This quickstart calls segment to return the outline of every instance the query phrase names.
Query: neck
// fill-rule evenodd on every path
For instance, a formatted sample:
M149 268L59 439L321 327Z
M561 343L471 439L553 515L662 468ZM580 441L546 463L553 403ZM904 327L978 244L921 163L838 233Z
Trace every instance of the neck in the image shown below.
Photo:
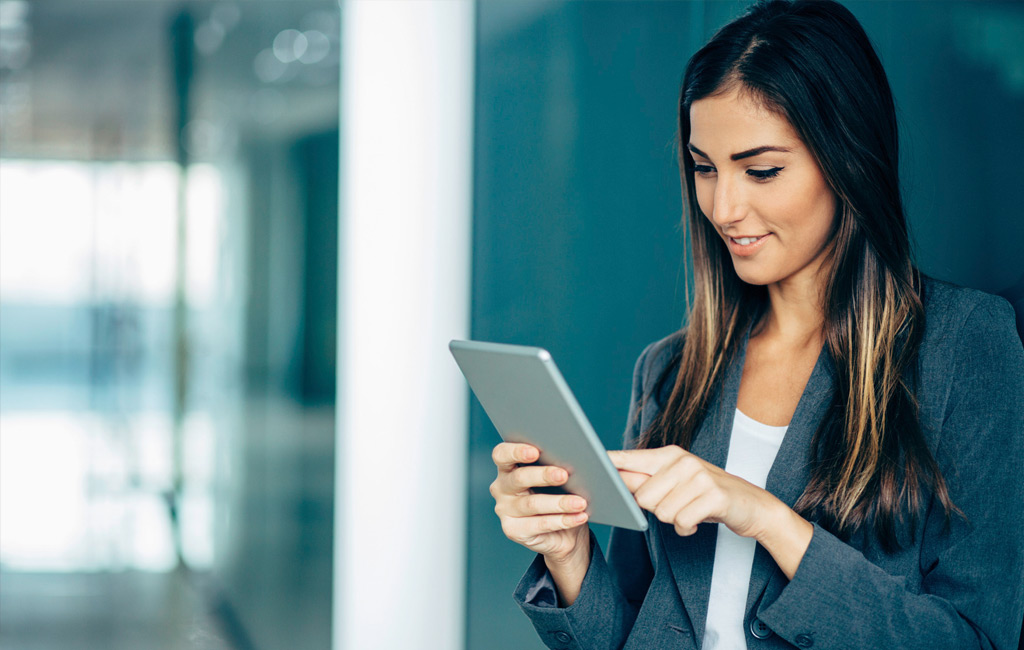
M824 316L821 298L821 284L814 276L806 276L802 278L792 278L783 283L772 284L767 287L771 307L765 317L762 335L799 347L819 347L823 344L824 330Z

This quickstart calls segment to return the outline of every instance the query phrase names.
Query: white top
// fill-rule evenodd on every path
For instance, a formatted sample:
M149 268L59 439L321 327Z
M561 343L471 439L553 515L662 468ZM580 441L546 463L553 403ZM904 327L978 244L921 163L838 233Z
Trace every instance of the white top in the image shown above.
M743 625L751 570L756 544L756 540L738 536L722 524L718 524L718 529L705 632L701 650L709 650L746 648L746 639ZM755 485L763 488L788 426L769 426L753 420L736 409L725 471L740 477Z

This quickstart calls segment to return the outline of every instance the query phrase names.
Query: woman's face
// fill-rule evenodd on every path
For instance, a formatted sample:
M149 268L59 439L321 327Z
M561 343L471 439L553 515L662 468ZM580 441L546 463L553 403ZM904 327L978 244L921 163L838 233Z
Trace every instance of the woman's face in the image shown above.
M760 108L743 94L735 90L693 102L690 111L691 133L688 147L695 163L694 183L700 209L711 222L728 247L737 273L742 280L750 284L786 286L795 283L816 285L815 278L825 254L828 237L835 217L836 199L815 159L786 119Z

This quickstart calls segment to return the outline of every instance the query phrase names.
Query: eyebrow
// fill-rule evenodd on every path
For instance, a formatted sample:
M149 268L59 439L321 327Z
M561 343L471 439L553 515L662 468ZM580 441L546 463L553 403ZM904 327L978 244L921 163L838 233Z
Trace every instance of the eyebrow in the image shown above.
M754 156L767 152L776 152L791 153L792 149L778 146L760 146L745 151L733 154L730 157L731 160L735 161ZM688 149L701 156L710 160L710 157L692 144L687 144Z

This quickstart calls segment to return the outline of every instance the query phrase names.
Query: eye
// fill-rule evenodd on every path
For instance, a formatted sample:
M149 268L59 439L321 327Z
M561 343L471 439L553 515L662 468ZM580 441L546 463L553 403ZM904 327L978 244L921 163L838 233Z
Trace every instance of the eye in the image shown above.
M713 167L706 165L698 164L694 164L694 172L702 176L706 176L715 171Z
M783 168L784 167L777 167L765 170L755 170L753 169L747 170L747 173L756 179L760 182L776 177Z

